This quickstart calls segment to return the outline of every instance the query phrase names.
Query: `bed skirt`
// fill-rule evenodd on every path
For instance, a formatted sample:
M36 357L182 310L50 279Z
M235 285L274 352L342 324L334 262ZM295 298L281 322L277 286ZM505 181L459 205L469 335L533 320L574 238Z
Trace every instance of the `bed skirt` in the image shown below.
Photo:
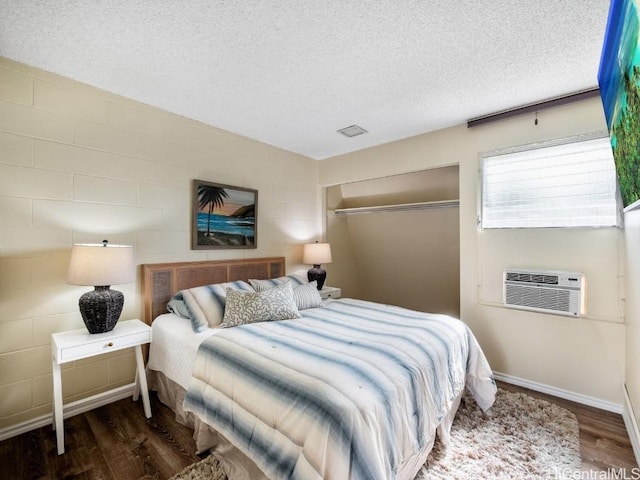
M159 400L173 411L177 422L193 429L197 452L199 454L209 451L218 459L229 480L269 480L255 464L255 463L234 446L225 438L190 412L185 412L183 408L183 402L186 390L160 372L147 369L147 376L149 389L157 392Z
M147 369L147 378L149 389L157 392L159 400L173 411L177 422L194 429L194 437L198 454L209 451L219 460L229 480L269 480L251 460L225 438L190 412L185 412L182 404L187 391L160 372L153 370ZM451 408L437 428L437 436L444 445L449 444L451 427L463 394L463 390L454 401ZM408 465L413 472L399 472L398 479L412 480L425 462L435 440L435 436L427 444L421 455L417 455L414 461Z

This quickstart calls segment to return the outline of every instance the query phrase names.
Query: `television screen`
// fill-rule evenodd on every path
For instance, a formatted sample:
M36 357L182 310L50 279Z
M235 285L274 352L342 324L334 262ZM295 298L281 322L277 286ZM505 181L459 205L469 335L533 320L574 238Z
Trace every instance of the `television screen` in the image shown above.
M638 0L612 0L610 7L598 75L598 81L616 167L618 183L624 208L634 208L640 205L640 66Z

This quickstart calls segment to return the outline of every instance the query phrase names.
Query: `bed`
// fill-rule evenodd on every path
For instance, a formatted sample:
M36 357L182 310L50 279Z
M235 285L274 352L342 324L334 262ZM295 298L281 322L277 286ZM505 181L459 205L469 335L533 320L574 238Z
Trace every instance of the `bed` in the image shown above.
M389 479L412 480L425 462L437 435L445 444L465 386L485 412L494 402L496 389L489 366L471 331L460 321L449 316L426 313L354 299L338 299L317 303L304 279L295 275L286 275L283 256L259 259L143 265L143 308L145 321L153 326L147 370L151 387L158 391L159 399L174 410L178 421L194 428L194 436L199 451L211 450L221 462L230 480L267 479ZM206 321L199 320L197 294L210 292L213 297L226 291L226 303L212 302ZM275 321L244 306L278 297L278 310L269 303ZM191 307L188 315L173 307L174 313L167 313L167 304L176 300ZM216 314L227 328L209 327ZM262 315L259 321L243 324L243 317Z

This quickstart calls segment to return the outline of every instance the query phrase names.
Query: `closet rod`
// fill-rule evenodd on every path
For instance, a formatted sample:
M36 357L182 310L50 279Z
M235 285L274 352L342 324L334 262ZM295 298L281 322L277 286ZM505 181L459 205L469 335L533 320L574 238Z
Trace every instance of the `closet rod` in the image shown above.
M459 207L459 200L444 200L442 201L420 202L414 203L387 205L364 207L340 208L333 210L333 213L337 216L386 212L433 209L438 208L444 208Z

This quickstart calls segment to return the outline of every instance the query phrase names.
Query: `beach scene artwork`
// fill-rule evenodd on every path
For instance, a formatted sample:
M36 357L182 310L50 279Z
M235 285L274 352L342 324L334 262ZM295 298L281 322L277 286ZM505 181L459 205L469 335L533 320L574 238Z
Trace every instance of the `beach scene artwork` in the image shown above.
M193 223L192 248L196 249L257 248L257 190L248 189L198 180L193 180Z
M612 0L610 7L598 75L598 82L611 142L622 203L626 210L640 206L640 62L638 0Z

